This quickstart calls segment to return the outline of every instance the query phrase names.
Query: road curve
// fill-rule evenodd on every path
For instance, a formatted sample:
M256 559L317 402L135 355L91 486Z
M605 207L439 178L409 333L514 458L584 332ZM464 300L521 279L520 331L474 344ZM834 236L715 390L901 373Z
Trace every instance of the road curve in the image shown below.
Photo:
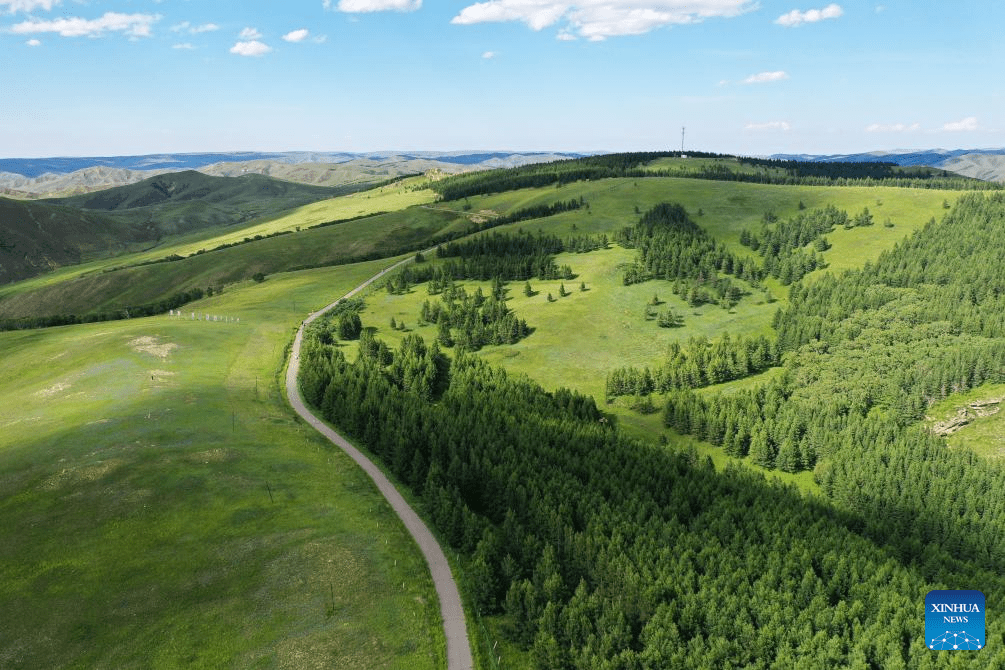
M413 260L409 258L385 269L331 304L312 314L302 323L295 336L286 377L287 398L298 415L346 453L369 475L417 543L429 567L439 600L447 649L447 670L472 670L473 662L461 599L444 552L431 532L379 468L356 448L312 413L305 405L298 384L299 359L304 327L331 309L342 300L353 297L382 276Z

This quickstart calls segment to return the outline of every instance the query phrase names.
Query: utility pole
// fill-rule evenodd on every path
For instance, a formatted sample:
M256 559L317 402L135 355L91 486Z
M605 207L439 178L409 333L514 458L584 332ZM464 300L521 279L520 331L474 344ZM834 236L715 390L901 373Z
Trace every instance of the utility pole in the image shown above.
M682 131L681 150L681 154L683 157L684 151L684 145L685 127L682 127Z

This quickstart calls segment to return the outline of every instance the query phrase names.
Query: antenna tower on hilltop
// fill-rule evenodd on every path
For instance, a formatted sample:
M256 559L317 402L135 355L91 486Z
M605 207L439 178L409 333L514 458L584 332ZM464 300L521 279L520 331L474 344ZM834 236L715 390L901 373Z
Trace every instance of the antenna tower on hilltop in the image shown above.
M685 127L682 127L681 151L682 156L684 152L684 143Z

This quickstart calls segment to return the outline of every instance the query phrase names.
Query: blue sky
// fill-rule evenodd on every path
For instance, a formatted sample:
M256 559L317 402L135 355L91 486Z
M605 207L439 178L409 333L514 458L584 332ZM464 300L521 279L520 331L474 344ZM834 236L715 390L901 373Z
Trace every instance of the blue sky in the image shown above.
M413 0L0 0L0 64L5 74L0 106L0 157L119 155L163 152L320 150L325 151L499 149L528 150L655 150L679 147L681 126L687 126L687 148L753 155L777 153L844 153L901 148L973 148L1005 146L1005 48L998 34L1005 23L1005 4L999 0L831 2L783 0L499 0L448 2Z

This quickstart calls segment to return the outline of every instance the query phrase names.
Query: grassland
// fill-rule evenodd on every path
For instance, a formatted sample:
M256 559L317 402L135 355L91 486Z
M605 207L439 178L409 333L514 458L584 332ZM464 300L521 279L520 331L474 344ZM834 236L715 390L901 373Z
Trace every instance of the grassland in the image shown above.
M569 235L612 233L658 202L679 200L700 224L737 254L751 254L737 241L744 227L756 230L768 209L782 217L831 204L855 213L868 206L877 225L830 234L829 271L862 265L940 212L950 192L884 188L775 186L664 178L609 180L511 192L427 207L433 194L402 185L315 204L238 231L218 228L127 259L132 263L177 253L190 259L110 272L125 259L105 260L6 287L0 297L0 312L65 313L79 299L94 305L140 302L152 294L236 282L219 295L188 306L184 311L242 319L239 323L163 317L0 335L0 597L0 611L19 611L0 622L0 666L7 667L440 667L442 646L431 584L419 554L363 474L294 420L282 399L278 374L293 327L306 312L325 304L391 261L281 274L272 273L325 258L389 250L440 231L460 230L472 212L499 212L582 197L590 208L499 228ZM535 295L523 296L521 283L510 284L509 306L535 330L515 346L485 348L480 355L551 388L566 386L594 395L629 434L709 456L721 468L734 461L716 447L665 431L658 413L639 415L626 397L603 405L605 374L613 367L657 365L668 342L701 335L769 333L773 312L785 303L785 288L768 281L774 304L755 290L730 311L711 305L692 310L672 295L666 281L624 287L620 269L635 253L613 245L609 250L560 256L577 274L559 298L559 282L531 281ZM377 288L367 296L363 321L393 346L403 334L388 326L391 317L431 340L436 329L418 326L419 305L429 297L422 285L399 297ZM642 312L654 293L686 317L683 329L661 329ZM197 255L201 249L299 227L300 232ZM391 209L396 213L307 231L312 224ZM812 474L773 474L812 491ZM736 390L759 381L753 377L705 391ZM262 285L240 281L258 270L270 275ZM82 293L74 282L93 282L94 294Z
M729 312L713 304L694 309L672 294L670 284L660 280L624 287L621 269L634 258L636 252L613 245L609 249L583 254L561 254L556 261L572 266L576 279L563 281L568 295L560 298L560 281L530 281L535 295L524 296L522 281L509 284L508 305L534 329L530 336L514 345L487 347L478 352L484 359L530 377L547 388L570 387L604 401L607 372L619 366L658 366L669 343L699 336L715 339L724 334L771 335L771 319L787 302L787 288L770 279L765 283L770 297L767 301L763 290L747 286L748 294ZM670 178L641 180L621 179L578 183L558 188L528 189L436 205L440 208L470 206L470 210L503 213L526 207L583 197L590 208L494 228L494 232L537 231L563 236L611 233L637 220L638 213L662 201L681 201L699 224L740 256L754 253L739 244L739 233L745 228L759 231L764 211L773 211L780 217L795 216L801 209L834 205L855 214L867 206L877 223L871 227L836 230L827 236L833 247L822 255L830 266L811 275L861 266L943 211L943 200L955 200L957 193L877 187L829 187L773 186ZM438 335L435 325L419 326L419 311L423 300L437 301L421 285L400 296L376 289L367 296L363 323L377 327L377 335L394 347L406 333L418 333L429 341ZM710 456L719 468L736 461L711 445L664 430L659 413L643 415L632 409L633 399L621 398L606 406L631 435L652 440L663 434L674 448L693 448L700 454ZM645 317L645 307L655 294L669 307L685 316L684 328L664 329ZM776 374L772 372L714 387L702 393L731 392L758 383ZM806 490L816 490L811 473L771 473ZM461 284L469 293L480 287L487 295L490 283L469 281ZM390 319L406 324L406 331L390 329ZM894 223L893 228L881 225L888 216ZM659 408L662 399L655 395L652 402Z
M63 281L55 281L51 278L39 278L8 287L7 296L0 296L0 318L17 318L35 315L62 314L79 314L153 302L177 292L198 288L219 287L250 278L257 273L271 274L296 268L334 264L367 255L396 253L402 246L422 244L432 236L448 232L458 225L466 225L467 218L453 212L418 207L304 231L300 233L262 239L220 250L194 255L175 261L95 271Z
M966 448L986 457L996 459L1005 458L1005 415L1000 410L987 416L975 416L971 411L971 421L946 437L947 444L953 448ZM931 428L935 423L949 419L972 403L1005 399L1005 384L986 384L967 392L954 395L936 403L927 410L925 423Z
M420 554L364 473L292 418L280 388L285 349L299 318L372 275L387 261L300 272L246 285L192 305L191 310L240 320L209 322L168 316L0 335L0 524L0 612L0 667L35 667L442 668L442 638L434 591Z
M433 192L420 188L425 181L421 178L413 178L370 191L340 197L309 204L279 216L273 216L241 226L217 226L184 235L166 237L157 245L144 251L126 256L115 256L63 268L54 272L10 285L0 286L0 299L18 293L30 292L88 275L107 272L120 267L159 260L174 255L186 257L221 245L238 243L259 236L264 237L282 232L296 232L331 221L347 219L384 212L395 212L411 206L429 203L435 198ZM361 231L355 230L355 235L359 236Z

